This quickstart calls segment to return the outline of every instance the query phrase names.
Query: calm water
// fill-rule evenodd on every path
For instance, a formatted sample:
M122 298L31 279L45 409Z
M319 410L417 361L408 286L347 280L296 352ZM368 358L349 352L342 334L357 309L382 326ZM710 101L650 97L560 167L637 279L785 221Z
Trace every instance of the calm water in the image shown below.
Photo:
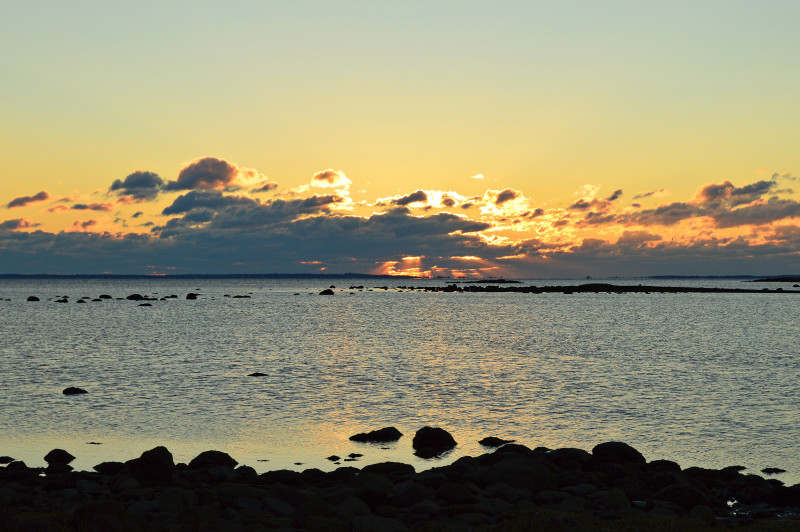
M44 465L42 458L53 447L63 447L79 458L72 465L84 470L104 460L127 460L156 445L166 445L180 462L214 447L261 471L282 468L335 468L324 457L359 452L366 456L354 465L387 460L406 461L421 469L483 452L476 440L489 435L513 438L529 446L572 446L587 449L604 440L623 440L637 447L648 459L671 458L685 467L743 465L756 472L765 467L780 467L789 471L777 477L789 484L800 482L800 345L799 296L768 294L452 294L366 289L384 285L445 285L445 281L333 281L338 287L334 297L316 295L332 281L316 280L74 280L0 281L0 327L0 452L34 465ZM447 427L460 446L441 461L421 461L411 454L411 435L424 424ZM387 449L348 442L350 434L389 425L395 425L407 436ZM148 307L121 300L75 304L78 297L104 294L123 297L133 293L180 296ZM662 285L753 286L735 281L669 281ZM60 392L67 386L83 386L90 394L69 397ZM196 302L183 299L190 290L203 295ZM69 295L69 305L45 300ZM37 304L24 301L29 294L42 298ZM251 295L250 299L233 299L225 295ZM350 285L364 285L364 290L346 290ZM257 370L267 377L246 377Z

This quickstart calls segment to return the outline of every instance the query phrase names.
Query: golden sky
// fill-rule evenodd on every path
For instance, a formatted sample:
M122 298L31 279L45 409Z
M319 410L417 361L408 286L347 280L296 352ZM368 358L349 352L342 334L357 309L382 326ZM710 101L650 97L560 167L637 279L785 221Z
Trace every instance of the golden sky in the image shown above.
M0 176L5 214L0 213L0 273L171 273L368 272L527 277L681 274L695 275L796 273L800 266L800 214L794 174L800 166L800 70L796 66L798 4L782 1L612 2L235 2L231 5L208 2L31 2L0 6Z

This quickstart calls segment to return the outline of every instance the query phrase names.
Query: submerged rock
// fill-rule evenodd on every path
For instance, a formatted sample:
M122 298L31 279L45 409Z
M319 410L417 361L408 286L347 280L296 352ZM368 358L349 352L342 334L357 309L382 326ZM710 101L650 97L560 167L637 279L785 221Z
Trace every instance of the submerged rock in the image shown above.
M349 440L364 443L384 443L397 441L397 440L404 435L395 427L385 427L380 429L371 431L366 433L361 433L350 436Z
M412 446L417 456L424 458L430 458L438 456L456 447L458 445L451 434L442 428L425 426L417 431L412 441Z
M516 440L507 440L492 436L486 437L478 441L479 444L486 447L498 447L508 443L512 443Z
M89 393L84 389L76 387L69 387L65 389L61 392L65 395L71 395L84 394Z

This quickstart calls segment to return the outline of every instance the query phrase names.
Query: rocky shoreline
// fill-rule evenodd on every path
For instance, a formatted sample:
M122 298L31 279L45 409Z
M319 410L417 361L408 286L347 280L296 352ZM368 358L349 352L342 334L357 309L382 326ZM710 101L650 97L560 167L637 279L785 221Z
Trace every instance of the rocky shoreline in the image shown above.
M48 468L32 468L6 457L0 471L0 530L335 530L698 530L729 528L768 530L800 530L800 484L786 487L780 481L746 473L736 466L717 470L694 467L682 469L677 463L665 460L648 461L634 448L622 442L605 442L588 451L574 448L531 448L513 443L503 443L495 450L476 457L462 457L451 464L418 472L409 464L388 461L359 468L344 466L327 473L314 468L303 471L276 470L260 474L221 451L205 451L186 464L176 464L166 447L157 447L128 462L103 462L90 471L73 471L68 464L75 458L63 450L52 450L45 458ZM446 451L450 441L429 430L414 448L425 453Z

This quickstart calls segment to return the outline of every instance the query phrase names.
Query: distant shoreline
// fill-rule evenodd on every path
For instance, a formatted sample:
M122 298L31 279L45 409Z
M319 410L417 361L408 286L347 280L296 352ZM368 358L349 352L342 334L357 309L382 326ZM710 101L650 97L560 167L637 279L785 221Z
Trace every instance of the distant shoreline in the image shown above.
M272 273L218 274L203 273L187 274L50 274L40 273L34 274L0 273L0 279L24 280L29 279L109 279L113 280L168 279L175 280L192 279L404 279L427 280L445 280L455 282L482 283L480 282L508 283L523 281L571 280L580 281L591 281L592 277L561 278L557 277L545 278L456 278L439 276L435 277L422 277L406 275L369 274L348 272L339 274L333 273ZM800 275L790 275L761 276L753 275L709 275L705 276L695 275L655 275L651 276L620 276L598 277L596 279L617 280L725 280L742 280L746 282L800 282Z

